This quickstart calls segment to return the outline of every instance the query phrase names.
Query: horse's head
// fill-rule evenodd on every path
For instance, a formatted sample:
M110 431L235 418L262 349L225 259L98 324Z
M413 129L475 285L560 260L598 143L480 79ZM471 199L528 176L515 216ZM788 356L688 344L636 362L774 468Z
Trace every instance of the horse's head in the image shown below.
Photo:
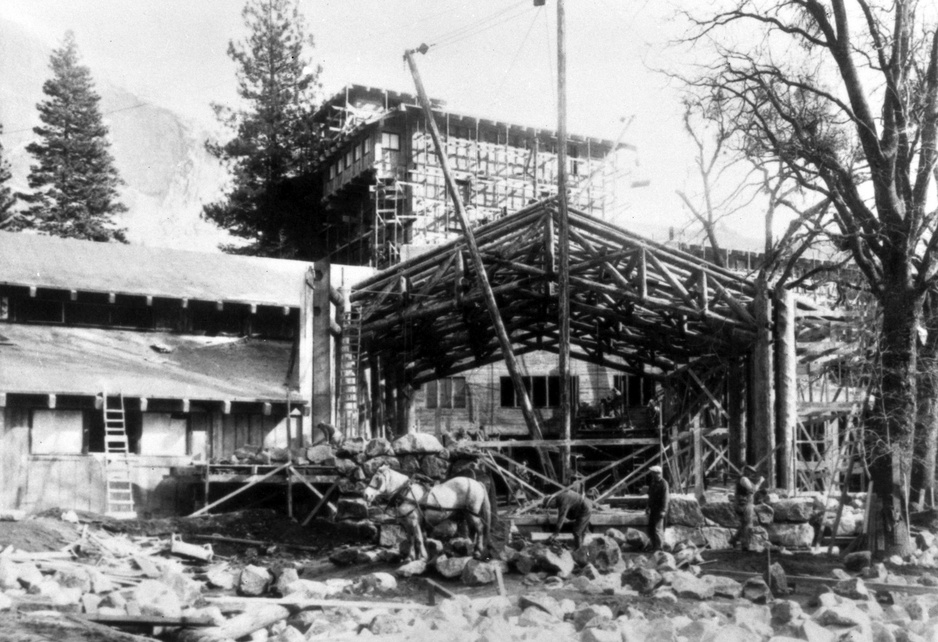
M364 498L368 504L372 503L375 499L388 493L390 467L386 464L378 468L369 483L364 492Z

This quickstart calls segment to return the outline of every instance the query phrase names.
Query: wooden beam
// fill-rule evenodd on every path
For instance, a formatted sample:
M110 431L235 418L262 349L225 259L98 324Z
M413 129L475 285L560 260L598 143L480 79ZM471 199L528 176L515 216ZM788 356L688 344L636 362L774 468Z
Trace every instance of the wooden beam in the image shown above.
M108 292L108 300L109 304L114 304L116 300L116 293L112 292Z
M147 412L148 410L148 398L143 397L139 398L140 412Z
M262 412L264 416L270 416L272 413L272 404L269 402L264 402L262 406Z
M47 405L49 409L55 409L57 404L57 394L48 394L47 399Z
M777 482L775 475L775 457L774 453L776 444L775 425L774 373L771 340L771 321L772 317L771 300L766 295L764 283L753 301L754 315L757 322L757 336L752 352L751 393L750 417L752 454L753 460L761 462L761 471L765 478L767 488L774 488Z
M501 441L491 440L470 442L471 446L484 449L493 448L524 448L522 447L558 449L567 441L563 439L548 439L532 440L505 440ZM659 444L661 440L651 437L627 437L623 438L571 439L569 444L576 447L587 446L612 446L635 445L646 445Z
M189 413L191 409L191 403L189 399L182 399L181 402L181 412L185 413Z
M796 428L798 415L797 400L797 360L795 335L796 325L794 293L782 287L777 287L775 300L777 304L775 317L776 375L777 394L776 439L779 445L778 474L778 486L790 492L795 490L794 452Z
M229 400L224 400L222 403L222 413L226 415L227 415L231 414L232 402Z
M270 471L264 475L258 477L253 481L243 486L223 497L205 506L188 516L192 517L198 516L206 513L213 508L246 491L261 482L280 473L292 465L289 461Z

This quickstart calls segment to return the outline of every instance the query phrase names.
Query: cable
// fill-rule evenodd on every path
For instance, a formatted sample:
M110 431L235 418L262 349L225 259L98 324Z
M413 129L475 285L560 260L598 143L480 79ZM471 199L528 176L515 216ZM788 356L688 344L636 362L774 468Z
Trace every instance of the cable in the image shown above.
M512 20L524 14L528 10L525 8L512 14L508 12L516 9L522 4L526 4L526 0L522 2L499 12L483 20L456 31L432 44L430 47L439 49L453 45L475 36ZM505 16L499 20L497 18Z
M510 64L503 75L502 79L495 93L495 98L490 104L489 108L494 110L494 107L499 104L505 84L524 48L541 12L537 11L525 35L521 44L515 54Z
M497 18L505 13L513 10L525 2L522 1L514 5L511 5L503 9L483 18L440 35L433 39L435 44L441 44L461 36L488 22Z

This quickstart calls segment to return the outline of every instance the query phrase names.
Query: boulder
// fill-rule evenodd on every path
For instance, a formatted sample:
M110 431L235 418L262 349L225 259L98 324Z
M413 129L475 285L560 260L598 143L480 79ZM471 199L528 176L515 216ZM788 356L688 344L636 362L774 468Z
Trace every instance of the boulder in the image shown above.
M728 500L710 502L703 504L700 508L701 512L705 518L720 526L727 528L737 528L739 525L739 517L736 512L735 506Z
M251 596L259 596L265 593L271 581L271 574L267 568L253 565L248 565L242 569L239 579L238 586L238 590L242 595Z
M357 564L359 560L359 549L352 547L335 549L329 556L329 561L338 566L347 566Z
M674 525L666 528L664 532L664 538L663 543L672 549L682 543L688 543L697 546L704 546L708 543L701 527L691 527L683 525Z
M641 567L635 567L623 572L621 577L622 585L632 589L641 593L651 593L662 581L662 575L653 569Z
M834 593L841 596L856 600L867 600L871 597L869 591L862 580L858 578L851 578L836 583L833 588Z
M132 590L132 598L140 607L141 615L149 615L170 618L178 618L182 612L182 604L177 594L172 589L162 582L155 580L145 579Z
M307 448L305 452L306 459L312 464L326 466L336 466L338 461L330 445L323 444Z
M768 606L738 606L734 609L733 616L734 623L738 626L757 635L760 639L764 639L773 635L774 631L770 623L771 619L771 614Z
M367 442L364 447L363 453L366 460L370 460L377 457L395 456L395 452L388 440L380 437L379 438L375 438Z
M470 559L464 566L461 576L461 581L468 586L480 586L490 584L495 582L497 578L496 573L496 567L492 564L474 559Z
M421 458L420 465L420 469L422 473L432 479L441 480L446 479L450 465L448 460L436 455L425 455Z
M645 532L639 530L634 528L627 528L624 536L626 545L633 551L644 551L649 547L651 543L650 539Z
M357 481L347 478L340 478L336 481L339 494L352 497L363 497L367 484L363 481ZM357 468L358 471L361 472L361 468Z
M276 590L282 595L286 595L288 586L299 580L299 575L296 569L292 568L284 568L277 575L275 586Z
M565 549L555 551L545 546L534 549L534 556L537 567L553 575L557 575L561 578L566 578L570 576L574 568L575 564L571 553Z
M768 569L768 585L773 596L781 596L788 595L790 592L787 580L787 576L782 566L778 562L773 562Z
M400 454L435 454L440 452L445 448L435 436L429 433L422 433L418 432L408 434L398 438L391 445L395 453Z
M337 508L336 521L356 521L368 518L368 504L363 498L349 497L342 497L336 503Z
M335 458L335 465L337 473L342 476L351 476L355 471L359 469L359 464L355 459L349 458Z
M609 571L621 561L620 549L617 543L613 540L604 536L598 536L592 538L572 555L574 560L579 565L593 564L599 572L604 573Z
M777 627L785 626L801 619L803 615L803 611L799 603L792 600L775 600L771 605L770 609L771 617L771 623Z
M348 459L355 459L357 455L362 455L365 451L365 439L362 437L350 437L341 443L343 444L337 448L335 452L336 456Z
M715 575L703 575L700 579L708 583L713 587L715 596L726 597L731 599L735 599L740 597L742 593L742 584L734 579L728 577Z
M397 589L397 581L391 573L381 572L375 572L363 576L358 582L355 588L356 591L361 593L382 592L389 592Z
M398 549L401 543L408 540L407 534L405 530L401 525L394 523L388 523L379 525L379 545L386 548Z
M700 600L706 600L712 598L715 593L714 587L708 582L697 577L691 573L684 571L676 571L671 578L671 590L679 597Z
M573 623L576 630L581 631L590 623L598 618L601 619L611 620L613 616L612 610L609 606L597 604L587 604L575 610L572 615Z
M614 527L610 527L604 532L604 536L611 539L617 543L620 547L629 545L627 543L626 534L620 530Z
M444 555L440 555L436 560L434 566L439 574L446 578L452 579L461 576L464 568L472 558L468 556L460 557L448 557Z
M395 470L400 470L400 462L398 458L390 455L382 455L366 460L362 465L362 470L366 480L370 480L374 475L382 466L386 465Z
M411 454L407 454L405 455L399 455L400 465L401 466L400 471L406 475L411 476L421 470L421 460L419 456Z
M743 585L741 597L757 604L764 604L772 600L773 596L769 587L762 578L755 577L747 580Z
M813 498L806 497L804 498L793 498L781 499L771 505L774 512L774 522L808 523L811 518L815 510Z
M774 544L788 548L808 548L812 545L814 538L814 529L809 523L774 523L766 526L769 541Z
M531 594L529 595L522 595L519 600L518 606L523 610L530 608L538 609L555 616L561 613L560 603L556 599L549 595L545 594Z
M670 498L666 522L670 525L675 526L680 526L697 527L705 524L704 516L696 498L692 495L672 495Z
M406 578L424 574L427 568L427 563L422 560L415 560L406 564L405 564L398 568L396 572L399 576Z
M872 556L871 551L865 550L867 551L859 551L847 554L844 559L844 565L845 569L851 572L861 572L866 568L870 567L872 562Z
M705 542L705 546L713 550L722 550L732 548L730 541L735 532L733 529L717 526L705 526L699 529L699 530Z

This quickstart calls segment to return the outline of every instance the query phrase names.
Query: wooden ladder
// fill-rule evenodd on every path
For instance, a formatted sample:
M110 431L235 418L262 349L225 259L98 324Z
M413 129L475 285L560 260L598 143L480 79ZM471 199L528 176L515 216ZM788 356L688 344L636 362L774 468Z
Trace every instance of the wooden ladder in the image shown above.
M346 436L353 436L357 435L359 428L358 391L358 375L360 356L360 314L357 308L344 312L341 345L341 386L340 395L341 429Z
M119 407L108 407L108 394L102 393L103 403L105 466L107 501L106 515L120 519L137 518L133 500L133 487L130 474L129 445L126 430L124 400L122 394L118 395Z

